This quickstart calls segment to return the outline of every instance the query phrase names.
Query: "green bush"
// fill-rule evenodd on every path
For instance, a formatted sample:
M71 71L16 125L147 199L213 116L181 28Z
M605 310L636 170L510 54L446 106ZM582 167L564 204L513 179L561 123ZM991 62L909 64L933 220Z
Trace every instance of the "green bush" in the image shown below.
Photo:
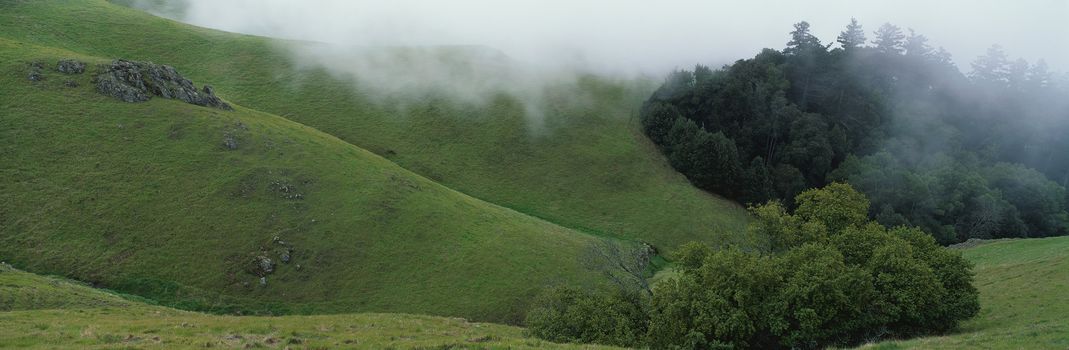
M645 337L648 321L643 301L639 295L631 293L597 294L576 289L563 287L549 290L539 297L526 319L526 326L531 335L544 339L557 342L580 343L592 343L621 346L635 346L641 344Z
M978 293L972 285L971 267L960 255L939 246L931 236L916 228L900 227L889 230L865 218L868 201L848 185L835 184L823 189L807 191L797 197L798 209L793 215L777 202L755 207L751 232L769 236L770 245L765 252L745 252L733 247L718 251L699 243L687 243L674 254L680 275L657 283L646 308L638 296L591 294L569 289L552 290L527 317L532 334L550 340L673 349L748 348L816 348L859 344L864 341L888 337L904 337L945 332L979 312Z

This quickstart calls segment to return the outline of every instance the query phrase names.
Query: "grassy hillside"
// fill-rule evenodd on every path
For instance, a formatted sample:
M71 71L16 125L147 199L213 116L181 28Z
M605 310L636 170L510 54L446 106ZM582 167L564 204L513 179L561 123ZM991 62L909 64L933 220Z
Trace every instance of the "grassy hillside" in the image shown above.
M887 342L864 347L870 349L1064 349L1069 347L1069 291L1069 237L1000 241L964 250L964 256L975 264L976 280L975 284L980 292L982 311L976 318L965 323L957 334L899 342Z
M370 88L356 87L350 79L329 74L322 69L300 65L282 46L305 45L203 29L166 20L100 0L64 1L8 1L0 4L0 36L18 41L62 48L99 57L121 57L162 62L175 66L197 81L207 81L216 86L221 96L232 102L300 122L385 157L414 172L472 196L569 227L593 233L647 241L663 249L671 249L686 241L697 239L712 243L738 242L746 219L741 207L695 189L670 167L639 131L633 117L640 102L651 92L652 84L586 77L549 86L533 104L544 114L535 129L529 125L526 106L516 97L505 94L494 96L482 105L430 97L381 100L371 96Z
M412 173L383 158L311 128L237 105L229 112L161 99L131 105L94 92L89 73L69 77L53 70L58 59L72 57L99 63L106 60L0 38L0 182L0 259L30 271L63 275L185 308L216 311L327 313L362 311L424 313L466 317L479 320L516 321L525 310L529 298L545 286L556 284L597 285L600 278L579 266L577 256L593 237L467 196ZM262 287L255 270L258 255L272 259L278 266ZM44 82L27 80L30 61L40 61L46 65ZM237 140L237 150L222 145L227 135ZM281 264L281 255L291 248L292 262ZM69 78L82 86L66 87Z
M335 348L378 349L393 348L446 349L450 348L495 349L558 348L594 349L602 347L555 344L525 337L521 328L491 324L468 322L462 319L394 314L365 314L318 316L255 317L216 316L182 311L130 301L114 295L58 278L44 277L19 271L0 264L0 325L0 344L5 348L50 349L59 347L87 349L138 348L178 349L183 348Z

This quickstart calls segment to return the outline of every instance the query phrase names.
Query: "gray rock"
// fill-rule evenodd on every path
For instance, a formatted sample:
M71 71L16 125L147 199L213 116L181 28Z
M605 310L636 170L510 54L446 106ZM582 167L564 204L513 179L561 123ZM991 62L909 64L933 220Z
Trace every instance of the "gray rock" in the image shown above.
M267 276L274 272L275 268L275 262L271 259L264 255L258 255L251 259L247 268L247 272L256 276L263 277Z
M44 81L43 70L43 63L35 61L30 63L30 72L28 75L28 80L35 82Z
M214 95L214 89L208 86L198 91L191 81L182 76L172 66L160 65L149 62L138 62L119 59L103 67L100 73L93 79L99 93L114 97L126 102L143 102L149 100L153 96L158 96L163 98L180 100L191 104L228 110L233 108Z
M62 73L67 74L81 74L85 72L86 64L82 62L76 60L70 59L65 59L59 61L57 65L57 70Z
M258 265L261 271L265 274L269 274L273 272L275 265L273 261L269 258L262 256L258 257Z
M265 277L261 277L260 280L260 285L262 286L266 286L267 284L267 278Z
M238 143L236 137L232 134L227 132L224 136L223 146L227 149L230 150L236 150L238 147Z
M289 263L291 259L292 251L293 250L288 249L280 253L280 260L284 263Z

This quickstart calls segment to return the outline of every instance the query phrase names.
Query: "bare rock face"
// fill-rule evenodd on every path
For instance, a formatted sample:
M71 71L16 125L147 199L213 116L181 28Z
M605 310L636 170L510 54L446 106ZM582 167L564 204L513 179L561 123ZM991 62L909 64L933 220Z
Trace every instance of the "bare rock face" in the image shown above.
M65 59L59 61L57 65L57 71L66 74L71 75L76 74L80 74L84 73L86 68L86 64L82 62L76 60L70 59Z
M97 91L103 94L114 97L126 102L146 102L154 96L170 99L177 99L191 104L228 110L233 108L216 96L212 87L207 85L201 90L196 89L192 82L179 74L172 66L160 65L149 62L139 62L120 59L102 67L101 71L94 79Z

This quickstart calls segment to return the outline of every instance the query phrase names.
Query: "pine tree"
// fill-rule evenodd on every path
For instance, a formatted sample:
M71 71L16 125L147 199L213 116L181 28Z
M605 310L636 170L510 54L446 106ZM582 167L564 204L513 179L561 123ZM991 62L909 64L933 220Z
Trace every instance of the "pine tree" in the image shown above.
M1044 60L1040 59L1031 67L1027 74L1028 88L1035 90L1045 89L1051 85L1052 74L1048 69L1047 63Z
M797 55L803 53L810 52L815 49L819 48L823 49L823 46L818 38L812 35L810 29L810 24L805 21L794 24L795 30L790 33L792 39L787 43L787 47L783 52L789 55Z
M1022 91L1025 89L1028 83L1028 75L1031 68L1030 64L1025 59L1018 59L1008 66L1007 75L1007 80L1008 86L1012 89Z
M905 37L900 28L889 23L885 23L875 32L876 38L874 41L877 50L882 53L889 54L901 54L903 50L903 41Z
M934 60L937 62L946 66L953 67L957 68L953 61L952 54L947 50L943 47L939 47L938 51L934 55Z
M1008 79L1008 59L1001 46L996 44L989 48L984 56L980 56L977 60L972 63L972 71L969 76L976 81L981 82L997 84L1004 84Z
M838 42L844 50L849 51L859 48L867 41L862 27L855 18L851 18L851 22L847 26L845 31L841 32L837 39Z
M905 52L906 55L914 57L930 57L933 53L933 49L928 44L928 38L923 35L917 34L913 29L909 29L910 34L906 39L904 46Z

